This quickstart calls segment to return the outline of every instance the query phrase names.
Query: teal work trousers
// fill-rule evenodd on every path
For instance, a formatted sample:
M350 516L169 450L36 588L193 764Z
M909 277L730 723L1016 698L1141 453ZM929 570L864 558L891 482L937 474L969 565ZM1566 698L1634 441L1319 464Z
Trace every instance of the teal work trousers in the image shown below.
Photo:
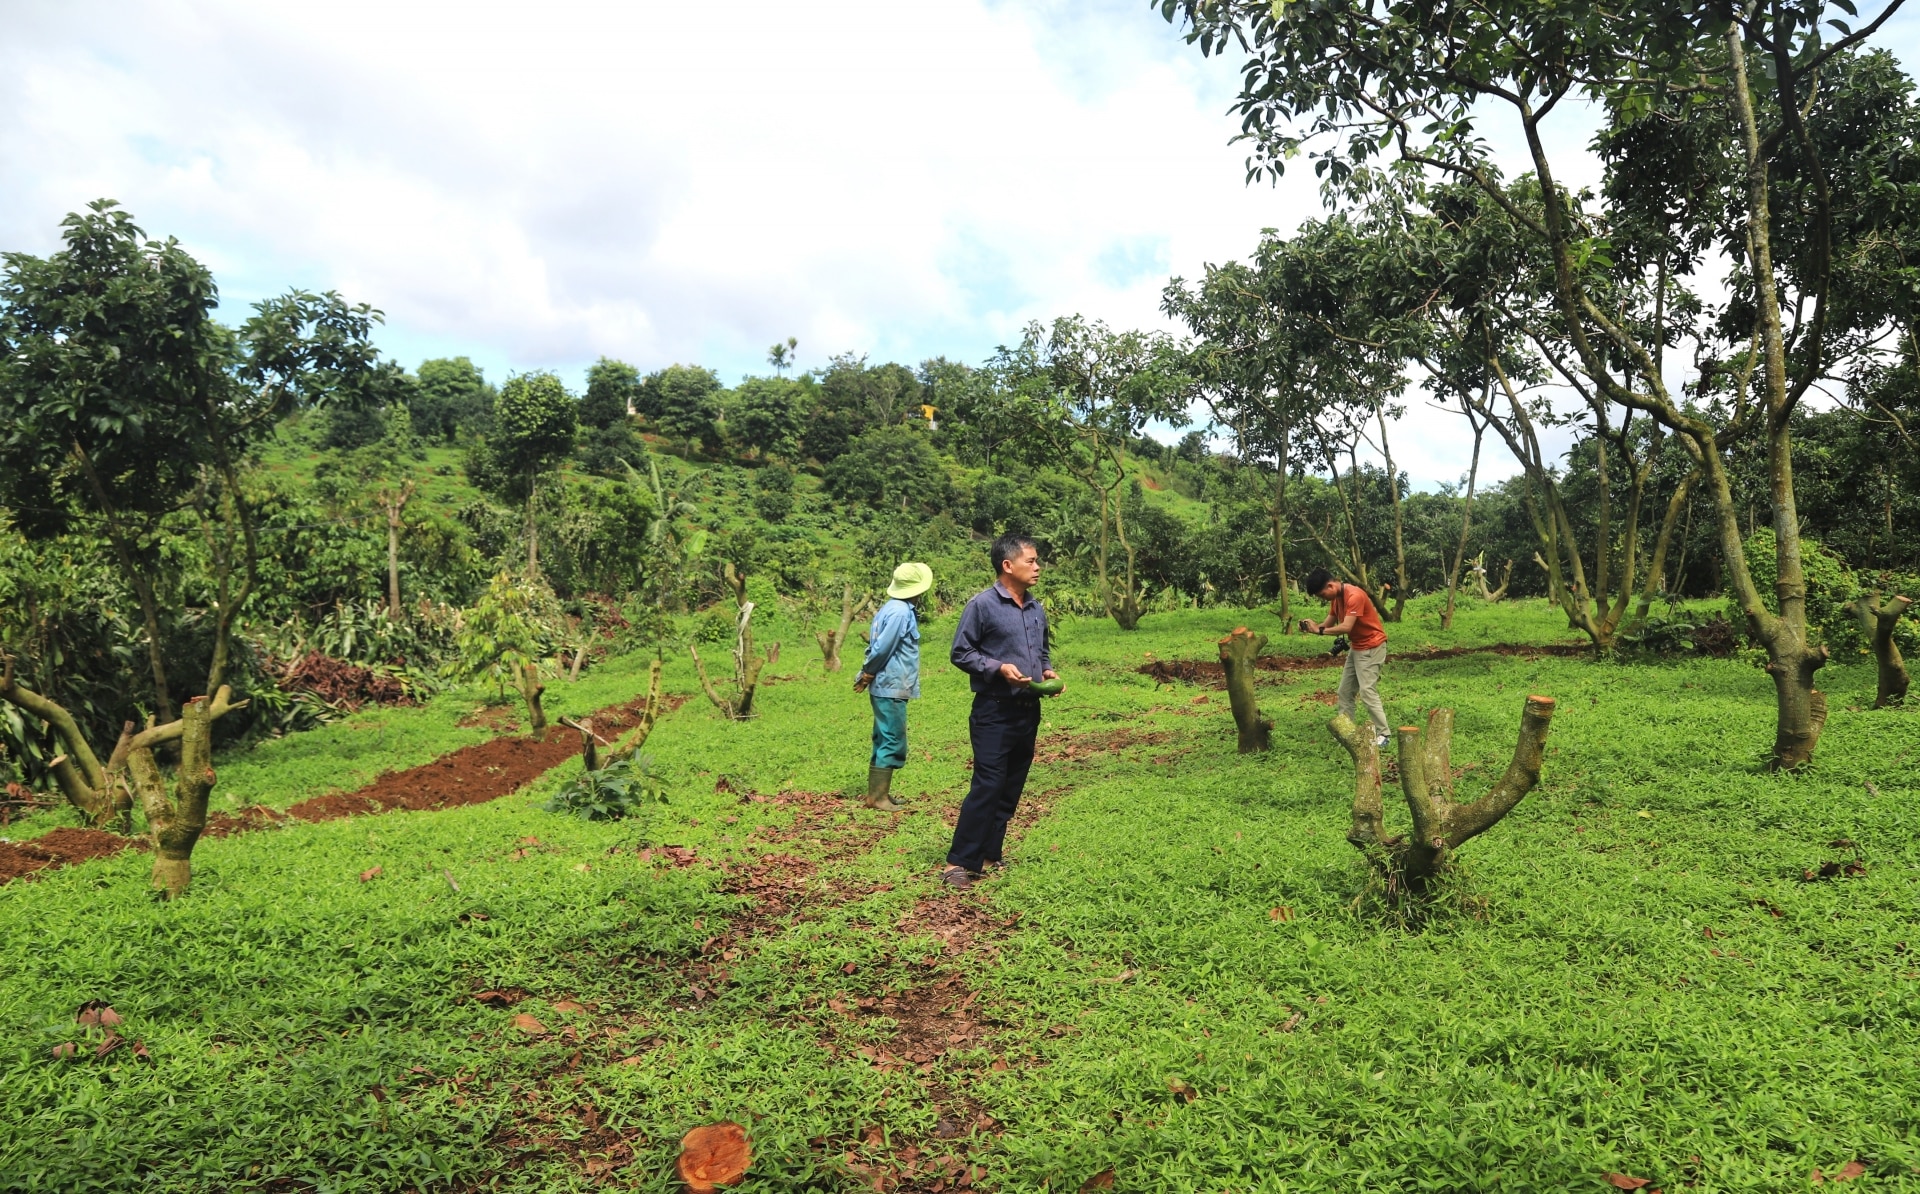
M893 698L870 695L873 713L873 742L872 767L896 769L902 768L907 760L907 699Z

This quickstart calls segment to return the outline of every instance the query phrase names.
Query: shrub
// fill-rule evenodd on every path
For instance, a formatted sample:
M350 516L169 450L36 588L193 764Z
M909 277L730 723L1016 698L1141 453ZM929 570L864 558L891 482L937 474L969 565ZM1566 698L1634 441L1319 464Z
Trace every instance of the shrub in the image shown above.
M781 524L791 514L794 504L794 479L791 470L781 467L769 467L758 470L754 476L752 502L755 512L768 523Z
M541 807L546 811L574 816L587 821L606 821L645 816L653 807L667 803L666 788L647 755L634 755L611 763L596 771L584 771L561 787Z

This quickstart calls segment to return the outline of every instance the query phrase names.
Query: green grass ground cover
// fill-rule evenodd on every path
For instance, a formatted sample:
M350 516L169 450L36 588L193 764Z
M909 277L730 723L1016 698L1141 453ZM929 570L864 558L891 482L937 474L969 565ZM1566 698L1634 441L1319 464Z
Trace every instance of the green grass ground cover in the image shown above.
M1822 672L1835 711L1811 775L1770 777L1759 768L1773 720L1766 677L1741 661L1622 663L1480 654L1388 666L1382 689L1396 721L1443 703L1459 710L1454 759L1470 792L1505 764L1527 691L1558 698L1545 782L1503 823L1464 850L1471 904L1410 931L1376 912L1345 830L1352 778L1325 725L1334 669L1263 675L1262 706L1277 722L1271 754L1238 757L1223 695L1154 684L1135 669L1152 656L1202 659L1234 624L1276 629L1266 612L1155 614L1132 636L1091 618L1061 625L1057 660L1072 683L1041 731L1057 748L1028 786L1050 805L984 898L1019 925L964 964L996 1035L948 1054L938 1073L998 1120L1002 1135L976 1157L992 1190L1069 1190L1110 1165L1119 1191L1601 1189L1608 1170L1647 1176L1668 1190L1782 1190L1859 1159L1862 1189L1920 1188L1914 910L1920 884L1912 818L1920 713L1870 711L1872 670L1852 663ZM916 810L896 823L850 807L838 826L874 839L822 873L846 894L745 944L713 999L689 1000L685 965L742 902L707 868L659 868L631 852L642 839L684 845L721 864L809 846L764 841L790 814L722 790L837 791L863 778L867 704L791 642L757 723L725 723L700 699L666 717L650 745L674 790L651 824L573 822L533 807L561 776L489 805L304 825L203 843L189 899L153 904L137 853L0 887L0 1188L38 1190L667 1189L675 1140L692 1124L728 1116L750 1125L758 1158L745 1190L863 1188L844 1157L871 1164L934 1127L925 1074L875 1069L852 1046L886 1041L885 1017L845 1017L831 1003L925 983L932 944L900 921L928 898L966 775L965 683L942 659L951 616L927 628L926 698L913 708L911 764L897 784ZM473 703L448 698L373 730L344 723L221 764L222 782L277 805L387 751L434 752ZM1538 603L1467 605L1448 634L1425 599L1391 632L1396 648L1568 640L1564 622ZM153 1057L57 1063L47 1058L84 999L110 1000ZM518 1147L539 1134L629 1142L634 1162L601 1176L559 1147ZM633 694L645 663L628 659L582 678L581 711ZM1857 854L1861 877L1801 883L1802 869ZM514 985L532 993L512 1010L475 1004L474 990ZM535 1039L512 1029L514 1013L536 1014L553 1031ZM1269 650L1316 652L1325 641L1274 636ZM676 657L669 686L691 692L690 668Z

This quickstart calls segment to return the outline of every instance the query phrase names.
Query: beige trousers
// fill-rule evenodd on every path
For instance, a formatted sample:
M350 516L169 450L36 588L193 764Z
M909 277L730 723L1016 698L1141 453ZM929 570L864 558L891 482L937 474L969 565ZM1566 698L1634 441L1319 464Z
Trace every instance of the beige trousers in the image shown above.
M1387 646L1383 644L1374 648L1348 651L1337 693L1339 711L1351 719L1355 715L1356 697L1365 705L1376 737L1389 733L1388 720L1377 689L1378 680L1387 655Z

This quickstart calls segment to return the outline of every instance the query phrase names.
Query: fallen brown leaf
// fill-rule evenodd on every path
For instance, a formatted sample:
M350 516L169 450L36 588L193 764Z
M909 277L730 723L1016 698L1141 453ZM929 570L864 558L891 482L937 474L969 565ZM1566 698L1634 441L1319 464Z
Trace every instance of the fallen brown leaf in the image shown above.
M1281 1033L1292 1033L1298 1026L1304 1017L1304 1013L1296 1010L1280 1027Z
M1169 1089L1182 1104L1190 1103L1199 1097L1199 1092L1179 1079L1170 1079L1167 1084Z
M525 994L516 990L488 989L474 994L475 1001L488 1006L506 1007L511 1006L525 998Z
M76 1010L75 1022L82 1026L111 1028L123 1022L119 1014L104 1001L95 1000L84 1003Z
M733 1121L721 1121L714 1124L695 1127L683 1137L681 1151L676 1163L677 1174L692 1194L711 1194L719 1188L737 1183L744 1177L751 1160L751 1145L745 1130Z
M360 873L358 877L360 882L365 883L379 876L383 873L383 868L377 865Z
M1608 1171L1605 1175L1605 1180L1616 1188L1624 1190L1637 1190L1651 1184L1651 1179L1637 1177Z
M1081 1194L1094 1194L1094 1192L1113 1189L1115 1184L1115 1171L1111 1166L1086 1179L1079 1189Z
M124 1039L109 1029L105 1037L96 1049L94 1056L96 1060L103 1058L118 1048L124 1043Z
M1270 909L1269 916L1271 921L1283 923L1290 922L1294 919L1294 910L1289 906L1280 906Z
M72 1042L63 1042L51 1048L50 1055L55 1060L70 1060L78 1055L78 1046Z
M577 1014L586 1012L586 1008L580 1004L570 1000L562 1000L551 1005L554 1011L565 1014Z
M520 1013L513 1017L512 1023L514 1027L531 1035L545 1035L548 1030L540 1020L530 1014Z

